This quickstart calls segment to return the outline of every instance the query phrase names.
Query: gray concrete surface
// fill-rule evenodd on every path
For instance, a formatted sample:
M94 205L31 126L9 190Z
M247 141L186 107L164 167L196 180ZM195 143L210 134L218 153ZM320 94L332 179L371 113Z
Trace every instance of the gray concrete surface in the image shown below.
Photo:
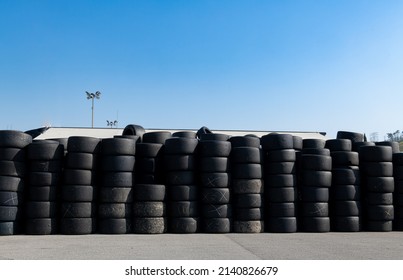
M187 235L175 234L149 235L96 235L74 236L57 235L43 236L0 236L0 259L32 260L36 259L49 260L127 260L168 259L172 260L225 259L243 259L248 260L259 259L292 260L330 259L339 260L365 259L388 260L392 259L403 260L403 232L387 232L383 233L361 232L359 233L327 233L259 234L191 234Z

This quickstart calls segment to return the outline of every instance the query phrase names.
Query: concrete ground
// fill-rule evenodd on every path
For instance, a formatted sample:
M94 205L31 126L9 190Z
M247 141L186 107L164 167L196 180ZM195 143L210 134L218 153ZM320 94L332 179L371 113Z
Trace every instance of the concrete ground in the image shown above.
M38 259L47 260L135 260L164 259L175 260L222 259L226 260L237 259L307 260L318 259L349 260L368 260L372 259L381 260L403 260L403 232L384 232L332 233L309 233L275 234L266 233L258 234L190 234L186 235L178 234L146 235L95 235L73 236L60 235L38 236L0 236L0 259L34 260Z

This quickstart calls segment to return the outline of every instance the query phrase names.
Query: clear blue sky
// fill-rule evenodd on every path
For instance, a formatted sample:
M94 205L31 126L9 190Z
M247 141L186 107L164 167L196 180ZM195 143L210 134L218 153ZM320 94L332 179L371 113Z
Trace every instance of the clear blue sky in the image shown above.
M204 125L212 129L284 130L325 131L333 138L338 130L348 130L368 133L378 132L381 141L385 133L403 129L403 1L353 0L254 1L248 0L161 1L41 0L0 0L0 129L26 130L46 125L87 127L91 125L91 102L86 99L85 91L102 91L102 98L95 101L95 127L106 127L106 120L118 119L120 128L132 122L148 128L198 128Z

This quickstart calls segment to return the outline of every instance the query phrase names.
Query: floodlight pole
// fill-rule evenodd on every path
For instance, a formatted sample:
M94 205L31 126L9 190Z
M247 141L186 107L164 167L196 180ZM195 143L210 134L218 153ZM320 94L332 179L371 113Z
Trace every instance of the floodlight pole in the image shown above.
M87 91L86 90L87 98L87 99L91 99L92 101L92 108L91 106L92 112L92 119L91 126L93 129L94 125L94 100L96 99L100 99L101 92L98 91L94 93L90 93Z

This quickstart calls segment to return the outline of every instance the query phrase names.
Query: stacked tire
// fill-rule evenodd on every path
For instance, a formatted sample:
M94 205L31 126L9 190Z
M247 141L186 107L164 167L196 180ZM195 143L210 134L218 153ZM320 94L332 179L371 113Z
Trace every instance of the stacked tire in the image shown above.
M176 136L166 140L165 145L165 165L168 199L168 226L169 232L176 233L194 233L199 231L200 218L200 206L199 201L200 191L197 182L197 164L198 160L197 153L198 141L192 133L175 133Z
M265 205L266 208L265 213L266 220L265 221L266 231L278 233L292 233L297 231L296 204L296 196L297 198L296 187L297 184L295 171L296 161L296 153L294 149L294 140L291 134L278 134L273 133L261 137L262 148L264 155L264 183Z
M352 151L352 142L348 139L334 139L326 141L326 148L330 149L332 160L332 185L330 195L330 200L331 208L330 210L332 231L343 232L357 232L361 230L361 198L360 181L359 158L359 154Z
M320 139L304 139L301 160L301 171L302 181L299 190L299 230L306 232L330 232L329 204L329 189L332 183L332 159L330 156L330 151L324 148L325 144L325 141Z
M32 141L32 137L29 135L18 131L2 130L0 133L0 235L11 235L19 233L22 226L22 204L24 192L26 167L26 152L25 147L29 145Z
M199 160L200 164L201 199L202 215L202 231L206 233L229 233L232 229L232 220L231 195L230 185L229 162L229 158L231 150L231 142L228 141L229 136L222 134L203 134L199 143L200 149L200 156Z
M135 175L134 173L136 146L136 139L124 138L109 138L101 140L101 150L100 167L102 178L100 185L98 199L98 232L104 234L120 234L131 233L133 192L132 188Z
M36 140L27 147L27 155L29 170L28 178L29 184L27 188L27 197L25 218L25 234L42 235L55 234L58 230L58 216L60 180L62 173L64 154L64 146L57 141L41 140Z
M97 189L98 185L97 179L98 165L98 159L100 147L100 139L91 137L73 136L68 139L66 159L65 160L65 168L63 171L63 181L61 199L60 233L65 234L73 235L90 234L96 232ZM115 176L105 176L106 172L103 177L103 181L116 180Z
M393 156L394 178L395 187L394 190L394 196L393 200L394 202L394 206L395 218L393 222L393 229L397 231L403 231L403 153L394 153Z
M364 225L365 229L371 231L391 231L393 227L394 212L393 199L394 186L392 148L388 146L362 146L359 153L360 159L360 168L364 184L362 185L365 196Z
M233 232L238 233L259 233L264 231L264 215L263 194L264 186L262 176L262 153L260 147L260 139L256 137L240 136L230 137L231 147L231 152L230 157L232 174L231 179L231 189L233 194L232 207L234 213Z

